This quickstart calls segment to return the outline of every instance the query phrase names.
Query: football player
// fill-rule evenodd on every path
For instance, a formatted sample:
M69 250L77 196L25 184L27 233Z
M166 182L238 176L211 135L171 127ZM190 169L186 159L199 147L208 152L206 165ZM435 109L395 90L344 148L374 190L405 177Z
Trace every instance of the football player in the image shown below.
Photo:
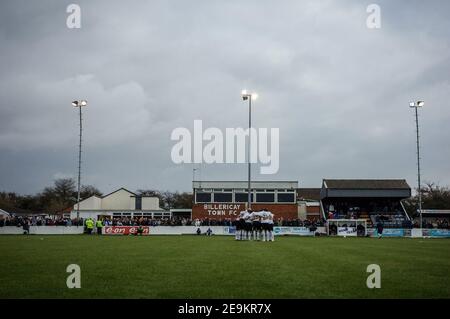
M268 228L268 241L274 241L273 227L274 225L274 214L271 212L267 210L266 209L268 216L269 221L268 223L269 227Z
M245 225L245 219L244 217L246 213L246 211L241 211L237 219L236 228L236 240L242 240L244 239Z
M261 229L262 231L261 224L261 213L263 212L256 211L251 213L250 218L252 221L252 230L253 240L260 240L261 234Z
M268 236L270 227L269 226L269 215L266 209L263 209L261 213L260 212L261 217L262 235L262 241L270 240Z
M251 216L252 210L248 208L244 215L245 225L245 239L247 240L251 240L252 225L252 221Z

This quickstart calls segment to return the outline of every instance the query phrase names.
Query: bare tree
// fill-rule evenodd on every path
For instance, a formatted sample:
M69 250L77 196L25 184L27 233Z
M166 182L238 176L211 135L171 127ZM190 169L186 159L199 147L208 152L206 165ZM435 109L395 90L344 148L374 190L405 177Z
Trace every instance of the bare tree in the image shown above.
M423 209L450 209L450 191L449 187L442 187L432 182L427 182L422 187L420 191L422 195L422 205ZM415 216L417 215L418 207L418 195L414 196L404 201L407 210L410 215Z
M94 186L90 185L84 185L81 187L80 196L81 194L81 199L85 199L94 195L98 196L102 196L103 195L101 191Z

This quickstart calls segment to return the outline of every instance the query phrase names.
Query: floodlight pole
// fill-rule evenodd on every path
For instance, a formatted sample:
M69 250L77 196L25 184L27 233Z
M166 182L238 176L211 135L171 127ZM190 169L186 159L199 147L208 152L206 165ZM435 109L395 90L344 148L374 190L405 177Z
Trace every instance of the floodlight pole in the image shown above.
M418 188L419 206L420 226L421 232L423 228L422 207L422 203L421 184L421 180L420 159L420 142L418 112L418 108L423 106L425 102L421 101L416 101L418 102L411 102L409 106L415 108L416 133L417 163L417 176Z
M251 130L252 126L251 121L251 113L252 99L256 99L258 95L255 93L248 93L246 89L241 92L242 97L244 101L248 100L249 112L249 122L248 126L249 134L249 140L247 153L248 163L248 198L247 209L251 209Z
M79 109L79 121L80 125L79 138L79 145L78 164L78 183L77 202L77 227L79 227L79 213L80 205L81 177L81 162L82 142L82 116L81 103L78 107Z
M195 181L195 173L197 170L198 169L194 167L193 170L192 175L193 173L192 180L193 181Z
M417 167L418 185L419 205L420 222L420 226L421 230L423 228L422 211L422 202L421 185L421 181L420 160L420 147L419 134L418 113L418 107L416 104L415 109L416 129L416 137L417 157Z
M72 102L72 106L80 108L79 109L79 122L80 126L79 135L79 142L78 163L78 182L77 201L77 227L79 227L80 211L80 203L81 181L81 165L82 143L82 106L86 106L88 101L84 100L79 100L81 101L74 101Z
M250 94L248 99L249 103L249 138L248 157L248 209L251 209L251 158L250 160L251 151L251 109L252 95Z

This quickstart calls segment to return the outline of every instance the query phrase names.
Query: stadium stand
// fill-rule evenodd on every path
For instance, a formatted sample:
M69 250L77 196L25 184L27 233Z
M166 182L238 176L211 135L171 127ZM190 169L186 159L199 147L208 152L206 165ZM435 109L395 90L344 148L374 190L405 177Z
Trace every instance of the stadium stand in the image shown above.
M325 219L366 219L369 227L375 225L380 221L388 228L412 228L412 223L401 202L402 200L411 196L411 189L405 180L366 180L324 179L322 184L321 195L321 207L323 207L323 215Z

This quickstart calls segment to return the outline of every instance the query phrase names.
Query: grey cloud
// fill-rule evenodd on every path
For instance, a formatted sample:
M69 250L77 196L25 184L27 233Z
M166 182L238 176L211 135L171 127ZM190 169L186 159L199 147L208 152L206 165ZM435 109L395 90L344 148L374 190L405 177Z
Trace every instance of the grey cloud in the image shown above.
M449 150L445 145L450 132L449 89L450 50L448 10L450 5L445 1L377 1L382 11L382 27L379 31L366 29L366 6L373 2L347 1L138 1L127 3L120 1L78 1L82 9L82 29L69 31L65 25L67 1L8 1L0 3L1 72L0 77L0 189L12 189L22 192L37 191L57 176L75 175L78 115L69 102L76 98L86 98L90 102L84 113L85 125L84 180L108 191L120 186L189 190L193 165L174 165L170 159L170 132L177 127L192 128L194 119L202 119L205 127L246 127L247 109L238 96L242 88L253 89L261 93L253 112L255 127L280 127L280 172L274 176L256 176L260 179L298 179L303 186L319 186L322 177L404 177L415 186L414 121L408 103L410 99L423 98L428 106L421 111L424 179L450 184ZM245 165L229 165L202 165L201 177L207 179L245 179Z

